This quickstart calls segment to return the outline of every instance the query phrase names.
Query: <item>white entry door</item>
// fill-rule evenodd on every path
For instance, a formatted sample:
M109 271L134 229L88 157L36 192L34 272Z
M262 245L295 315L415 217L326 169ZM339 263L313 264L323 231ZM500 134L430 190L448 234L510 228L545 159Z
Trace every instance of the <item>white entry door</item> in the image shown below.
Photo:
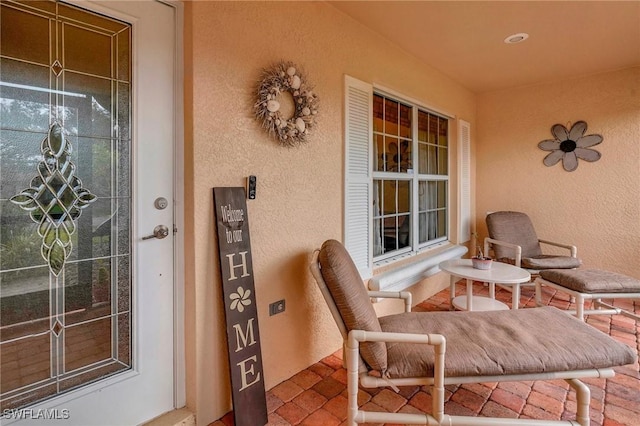
M0 424L135 425L174 409L174 146L176 134L176 9L160 1L25 1L2 0L0 7L0 373Z

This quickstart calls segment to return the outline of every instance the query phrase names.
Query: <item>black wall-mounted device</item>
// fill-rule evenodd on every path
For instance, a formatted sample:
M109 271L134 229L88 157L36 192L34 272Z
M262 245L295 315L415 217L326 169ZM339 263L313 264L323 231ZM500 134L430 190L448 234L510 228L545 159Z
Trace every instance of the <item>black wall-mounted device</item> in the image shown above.
M252 175L247 178L247 198L250 199L255 199L256 197L256 184L257 180L256 176Z

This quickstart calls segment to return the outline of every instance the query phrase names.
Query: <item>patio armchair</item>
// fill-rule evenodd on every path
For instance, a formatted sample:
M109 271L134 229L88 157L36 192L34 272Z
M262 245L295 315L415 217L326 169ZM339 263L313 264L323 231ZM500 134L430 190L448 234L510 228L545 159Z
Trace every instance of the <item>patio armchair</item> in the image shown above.
M539 239L529 216L524 213L512 211L499 211L486 215L486 222L489 236L484 241L485 254L489 254L489 248L493 249L497 261L509 263L528 270L532 275L536 275L540 270L551 269L569 269L578 268L581 264L581 260L577 258L577 246ZM541 244L558 247L568 251L568 255L544 254Z
M614 376L613 367L636 362L635 353L625 345L553 307L540 307L523 310L477 312L411 312L411 293L368 292L350 256L342 244L335 240L328 240L313 255L310 269L342 334L347 375L348 406L347 424L352 426L358 423L391 423L437 425L589 425L590 390L580 379ZM565 379L577 393L577 422L548 420L492 418L449 415L444 413L444 386L451 384L514 381L549 380ZM430 385L433 404L431 412L422 414L371 412L359 409L357 396L359 387L396 387L407 385ZM405 312L377 318L370 297L392 297L404 300ZM545 327L531 327L532 324L545 324Z

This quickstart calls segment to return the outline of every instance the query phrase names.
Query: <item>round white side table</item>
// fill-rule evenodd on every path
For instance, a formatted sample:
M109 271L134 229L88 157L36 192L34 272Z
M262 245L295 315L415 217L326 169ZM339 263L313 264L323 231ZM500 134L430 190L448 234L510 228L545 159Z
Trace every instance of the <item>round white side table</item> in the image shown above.
M490 270L473 269L471 259L455 259L444 261L439 264L440 269L450 274L450 294L451 306L461 310L505 310L510 308L505 304L495 299L495 284L508 285L513 285L512 298L512 309L518 309L520 294L520 284L531 281L531 277L529 272L521 268L501 262L493 262ZM491 297L473 296L473 281L488 283ZM467 294L455 297L455 284L458 278L464 278L467 282Z

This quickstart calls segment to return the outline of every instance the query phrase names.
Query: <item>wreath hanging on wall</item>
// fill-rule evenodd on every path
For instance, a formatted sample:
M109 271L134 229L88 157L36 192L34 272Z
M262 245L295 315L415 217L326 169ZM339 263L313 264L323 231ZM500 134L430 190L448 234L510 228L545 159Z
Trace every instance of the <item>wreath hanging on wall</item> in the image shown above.
M291 62L281 62L273 67L264 70L258 90L258 99L254 105L256 116L262 123L262 127L283 146L293 147L305 142L310 131L315 125L315 119L318 109L318 98L308 85L304 76ZM287 115L283 104L289 101L287 93L291 96L293 104L293 113Z

